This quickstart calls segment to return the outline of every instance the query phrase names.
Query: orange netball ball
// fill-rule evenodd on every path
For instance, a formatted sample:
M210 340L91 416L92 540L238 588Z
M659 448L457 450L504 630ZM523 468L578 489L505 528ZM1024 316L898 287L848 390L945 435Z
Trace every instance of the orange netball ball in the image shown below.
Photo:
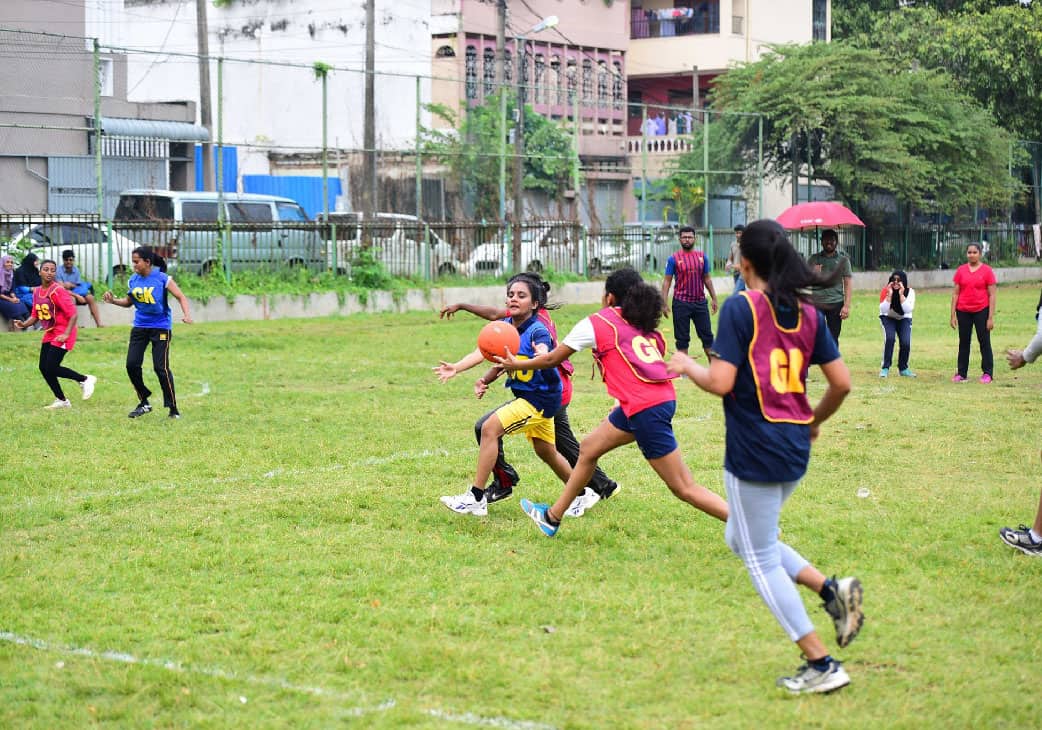
M492 358L496 356L503 357L505 348L513 355L517 354L520 343L520 337L516 328L508 322L498 321L493 321L484 326L478 335L478 347L486 359L491 362L497 362Z

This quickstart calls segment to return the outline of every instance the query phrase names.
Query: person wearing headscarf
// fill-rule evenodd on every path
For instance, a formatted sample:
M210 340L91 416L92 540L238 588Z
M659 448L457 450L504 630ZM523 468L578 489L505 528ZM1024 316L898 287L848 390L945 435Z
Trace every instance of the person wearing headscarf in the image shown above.
M9 321L11 330L15 330L13 320L25 318L28 314L28 310L25 306L13 292L14 286L14 258L9 255L0 256L0 314Z
M899 374L903 377L917 377L909 366L913 312L915 304L915 291L909 286L906 273L901 270L894 270L880 295L879 316L884 336L883 355L879 377L888 377L891 368L895 339L899 342L898 361Z
M33 297L32 290L41 285L41 279L38 269L38 256L33 253L27 253L18 268L14 270L13 279L14 288L13 292L27 310L31 310L33 305Z

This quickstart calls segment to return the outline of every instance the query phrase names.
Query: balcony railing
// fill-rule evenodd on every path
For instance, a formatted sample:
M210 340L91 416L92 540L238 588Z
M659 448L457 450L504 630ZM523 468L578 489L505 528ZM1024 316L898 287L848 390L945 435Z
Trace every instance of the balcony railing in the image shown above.
M693 7L681 7L657 9L631 8L631 39L668 37L701 34L720 34L719 2L696 2Z

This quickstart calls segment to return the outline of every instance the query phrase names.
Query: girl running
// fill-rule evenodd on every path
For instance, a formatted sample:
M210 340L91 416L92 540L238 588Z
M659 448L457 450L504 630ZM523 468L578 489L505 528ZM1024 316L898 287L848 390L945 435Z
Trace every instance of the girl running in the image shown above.
M556 450L574 467L579 455L579 443L573 432L568 416L568 406L571 401L573 389L571 378L575 367L568 361L564 361L556 368L562 382L562 403L554 417ZM585 490L573 503L567 511L568 516L579 517L596 504L613 496L620 486L598 467ZM493 467L492 480L486 490L486 499L490 503L508 498L513 495L513 488L521 479L514 467L505 459L502 437L498 442L497 461ZM458 311L462 310L491 321L505 318L510 314L500 306L458 303L444 306L439 313L441 318L450 318ZM553 340L557 341L556 326L548 310L560 306L547 304L537 309L537 316L548 329ZM486 419L494 414L493 410L480 417L475 425L475 434L480 444L481 430ZM544 282L538 273L526 272L535 281L540 282L548 295L550 290L549 284Z
M56 262L48 259L42 262L40 272L41 284L32 292L32 307L28 319L14 321L14 326L19 329L26 329L40 322L44 330L39 359L39 370L55 397L55 401L44 408L51 410L71 408L71 403L66 397L59 382L60 378L73 380L80 384L83 400L89 399L93 393L96 381L95 376L82 374L61 365L65 355L74 348L77 336L77 320L76 305L68 291L55 281L57 270Z
M645 459L678 498L721 520L727 520L727 505L721 497L696 483L683 460L671 428L676 406L675 390L664 360L665 341L657 329L663 311L661 295L632 269L621 269L612 273L606 281L602 310L580 321L553 351L531 359L519 359L511 356L500 358L504 369L509 372L555 368L577 351L590 348L600 368L609 394L620 403L598 427L582 440L577 462L563 492L553 506L521 499L521 507L549 538L557 533L563 515L591 478L599 458L611 450L636 441Z
M524 433L528 438L536 454L565 482L572 471L568 463L555 449L554 417L561 404L562 388L561 379L556 370L525 372L508 378L506 385L513 393L514 399L497 409L481 423L478 463L473 484L469 490L459 495L441 497L441 502L449 509L459 514L486 515L488 500L484 489L498 457L500 438L505 434ZM530 358L550 350L555 344L550 332L537 315L538 310L545 306L548 287L542 280L523 273L510 278L507 288L507 311L510 315L503 320L510 321L518 330L520 335L519 358ZM479 349L475 350L454 364L442 361L433 369L442 383L485 360ZM478 379L473 390L479 399L487 392L489 385L503 370L496 365Z
M670 372L687 375L699 388L723 398L726 427L724 482L730 511L724 535L730 548L744 561L755 587L791 640L798 645L806 659L793 676L779 678L777 684L792 693L829 692L850 684L848 674L818 638L793 581L817 590L835 624L838 644L844 648L855 638L863 622L861 585L856 578L828 579L792 548L778 540L780 509L806 472L812 442L818 435L821 424L837 410L851 388L849 372L826 325L825 316L804 297L807 287L830 284L811 271L789 242L783 229L773 220L759 220L746 227L740 246L740 271L748 289L724 302L708 368L677 352L668 364ZM808 365L818 364L827 381L826 392L812 410L805 391Z
M134 419L152 411L149 401L152 391L146 387L143 378L142 366L145 350L151 343L153 365L163 393L165 407L169 409L169 418L180 418L175 396L173 376L169 368L169 346L172 334L172 313L167 296L168 292L178 300L182 313L182 322L192 324L188 300L173 280L165 272L165 262L147 247L135 248L131 257L134 274L130 277L127 297L116 298L110 290L102 294L105 302L123 307L135 306L135 315L130 337L126 362L127 373L139 399L138 405L127 415Z

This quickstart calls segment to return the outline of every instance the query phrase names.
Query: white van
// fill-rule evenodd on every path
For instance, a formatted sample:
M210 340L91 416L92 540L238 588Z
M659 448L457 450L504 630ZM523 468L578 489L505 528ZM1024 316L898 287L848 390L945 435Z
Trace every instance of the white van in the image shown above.
M454 258L451 246L414 215L378 212L367 225L362 212L330 212L328 222L332 225L323 227L324 237L331 242L334 238L334 226L336 246L330 246L326 265L341 274L349 273L351 263L363 248L364 236L368 232L373 256L389 274L400 277L429 278L453 274L459 271L460 263ZM324 215L319 215L319 220L325 221Z
M267 267L304 266L317 270L326 266L324 244L303 208L292 199L260 194L200 192L160 190L128 190L121 193L113 221L121 230L144 245L150 245L176 267L178 271L205 274L227 262L232 271ZM231 236L223 236L218 221L219 205L223 197L224 218Z
M106 225L82 216L47 215L26 223L2 248L5 253L10 252L18 258L31 251L41 260L54 260L61 268L63 251L72 250L78 267L84 280L105 281L112 275L119 275L130 271L131 252L140 245L133 240L115 231L110 234Z

